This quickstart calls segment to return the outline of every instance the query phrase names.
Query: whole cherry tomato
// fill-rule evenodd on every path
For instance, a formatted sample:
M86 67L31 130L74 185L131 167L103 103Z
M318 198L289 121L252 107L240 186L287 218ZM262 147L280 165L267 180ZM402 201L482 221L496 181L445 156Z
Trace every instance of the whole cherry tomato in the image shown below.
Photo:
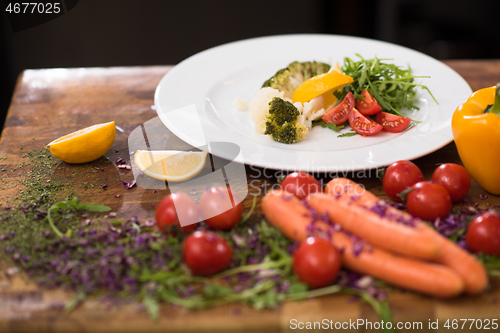
M439 218L445 218L450 212L452 207L452 203L449 195L445 188L438 184L432 181L423 181L414 185L412 190L408 193L406 204L407 210L411 215L415 216L427 221L433 221Z
M469 226L466 235L466 241L469 249L475 252L480 252L491 255L500 256L500 217L497 212L491 211L482 214L476 217Z
M226 240L221 236L215 233L208 231L195 231L186 238L183 244L183 260L195 275L206 276L212 275L221 271L227 267L231 261L232 257L232 249Z
M195 229L199 220L199 213L196 204L193 199L186 194L179 192L168 195L160 201L156 208L155 214L156 224L159 229L165 232L168 232L167 228L174 226L180 226L180 221L183 225L182 230L186 232Z
M452 201L457 201L463 198L468 192L470 188L471 184L471 178L469 174L466 169L462 166L457 164L450 163L446 163L441 165L433 171L432 180L444 187L449 193Z
M303 199L310 194L321 192L322 190L320 182L310 174L305 172L294 172L287 175L281 183L280 185L282 189L289 193L293 194L299 198L299 199Z
M228 187L215 187L207 190L203 193L200 202L200 212L207 225L216 230L229 230L240 221L243 211L242 203L238 196L232 192Z
M299 245L293 256L293 268L295 273L299 278L301 280L311 287L316 288L324 287L332 283L338 275L341 265L341 257L339 251L327 240L323 238L309 237Z
M398 161L391 164L386 170L383 179L383 188L386 194L392 199L396 201L403 201L398 195L404 190L419 182L425 180L422 171L413 163L409 161Z

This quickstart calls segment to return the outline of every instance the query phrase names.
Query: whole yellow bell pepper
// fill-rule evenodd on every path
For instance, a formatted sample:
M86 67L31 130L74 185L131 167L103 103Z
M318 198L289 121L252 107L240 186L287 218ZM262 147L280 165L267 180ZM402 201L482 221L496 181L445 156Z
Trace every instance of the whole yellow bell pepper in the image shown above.
M460 105L453 114L452 121L452 131L459 155L465 167L473 178L487 191L493 194L500 195L500 83L497 86L481 89L475 92L469 97L465 103Z

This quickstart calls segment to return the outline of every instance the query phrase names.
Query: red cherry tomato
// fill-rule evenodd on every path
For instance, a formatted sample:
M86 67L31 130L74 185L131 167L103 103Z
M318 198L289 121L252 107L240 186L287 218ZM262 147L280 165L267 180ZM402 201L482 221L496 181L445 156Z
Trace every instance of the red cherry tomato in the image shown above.
M384 112L379 112L376 117L376 122L382 125L384 131L390 132L394 133L403 131L410 124L411 120L410 118L400 116Z
M293 268L295 273L299 278L301 280L311 287L316 288L325 287L334 281L338 274L341 266L341 257L339 252L328 240L321 238L309 237L299 245L293 256Z
M155 214L156 224L159 229L165 232L167 232L168 227L176 226L180 226L180 220L184 226L182 230L186 232L195 229L199 220L199 214L197 206L193 199L186 194L179 192L177 193L173 193L168 195L160 201L156 208Z
M232 257L232 250L227 241L221 236L215 233L207 231L196 231L188 236L183 243L183 260L195 275L206 276L212 275L221 271L227 267L231 261Z
M207 225L216 230L229 230L240 221L243 211L242 203L238 196L233 194L229 188L225 187L216 187L205 191L200 200L200 212Z
M414 185L412 190L408 194L406 203L407 211L412 215L427 221L433 221L439 218L445 218L450 212L452 208L452 203L449 195L445 188L438 184L432 181L423 181Z
M475 252L480 252L491 255L500 256L500 215L492 211L490 212L486 212L475 218L469 226L466 235L466 241L469 249Z
M373 120L361 114L358 110L354 108L349 114L348 117L349 123L353 130L360 134L367 136L376 134L382 130L382 126Z
M333 108L322 117L322 120L327 123L330 122L339 125L343 123L348 120L348 116L352 109L354 108L355 102L352 92L348 92L340 104L339 104Z
M321 192L322 190L320 182L308 173L304 172L293 172L285 177L285 178L281 183L281 188L287 192L296 195L299 199L303 199L310 194Z
M457 201L463 198L468 192L470 188L471 184L471 178L469 174L466 169L462 166L457 164L450 163L443 164L434 170L432 177L432 180L444 187L449 193L452 201Z
M391 164L386 170L383 179L383 188L386 194L392 199L396 201L402 201L398 195L404 190L412 186L416 183L425 180L422 171L413 163L409 161L398 161Z
M360 93L364 97L356 99L356 109L361 113L365 115L373 115L381 111L382 109L374 97L365 89Z

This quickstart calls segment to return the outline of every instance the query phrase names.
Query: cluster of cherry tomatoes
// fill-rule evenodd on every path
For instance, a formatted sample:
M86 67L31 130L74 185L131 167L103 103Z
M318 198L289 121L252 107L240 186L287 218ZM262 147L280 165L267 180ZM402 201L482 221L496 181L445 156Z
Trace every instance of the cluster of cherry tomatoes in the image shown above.
M450 212L452 208L452 202L462 199L468 192L471 184L471 180L470 176L464 167L451 163L443 164L436 168L430 181L425 181L422 171L413 163L409 161L397 161L390 165L385 172L383 179L383 189L390 198L396 201L401 201L406 193L406 205L408 212L414 216L421 218L428 221L433 221L438 218L445 218Z
M155 212L156 224L159 229L166 233L173 227L180 227L179 220L186 226L181 227L183 232L189 232L195 229L200 218L211 228L215 230L228 230L235 226L241 219L243 210L242 203L236 197L229 188L221 187L214 187L203 192L198 206L189 195L180 192L167 195L158 205ZM183 259L194 274L205 276L215 274L228 266L232 258L232 249L226 240L216 233L205 230L198 230L187 236L183 244ZM233 205L236 201L240 203Z
M337 105L322 117L323 122L330 122L337 125L341 125L348 121L353 130L358 133L366 136L373 135L383 130L389 132L400 132L406 128L411 122L410 118L405 117L383 112L381 107L373 96L365 89L361 93L362 98L355 99L353 93L349 91L340 104ZM371 119L373 115L376 119Z
M411 161L398 161L388 166L383 179L383 188L387 195L395 201L401 201L406 195L406 206L409 213L424 220L431 221L448 216L452 207L452 202L460 200L467 194L471 184L471 179L465 168L456 164L444 164L435 169L431 181L425 181L422 171ZM158 204L156 211L156 221L158 228L166 232L173 226L179 226L179 219L189 222L181 229L185 232L193 231L200 217L211 229L227 231L231 229L241 220L243 209L241 202L233 206L228 206L227 196L234 196L229 188L213 188L204 192L198 206L191 197L183 193L174 193L167 196ZM314 288L327 286L335 280L339 273L341 264L341 254L328 239L317 237L310 237L299 245L293 256L293 270L300 280ZM224 270L232 260L232 250L225 238L214 232L206 230L198 230L187 236L183 244L183 260L195 275L208 276ZM492 211L476 217L467 230L466 238L468 246L472 251L500 256L500 216ZM304 199L310 194L322 192L322 184L310 174L303 172L293 172L286 176L281 183L281 188L300 199Z
M415 216L431 222L439 218L444 219L451 213L452 203L461 200L469 191L471 184L471 177L465 168L457 164L449 163L440 165L433 173L430 181L425 181L422 171L413 163L409 161L398 161L388 167L383 178L383 189L390 198L396 201L402 201L406 196L406 208L409 213ZM500 256L500 216L495 211L490 211L476 217L469 226L466 233L466 242L471 251Z

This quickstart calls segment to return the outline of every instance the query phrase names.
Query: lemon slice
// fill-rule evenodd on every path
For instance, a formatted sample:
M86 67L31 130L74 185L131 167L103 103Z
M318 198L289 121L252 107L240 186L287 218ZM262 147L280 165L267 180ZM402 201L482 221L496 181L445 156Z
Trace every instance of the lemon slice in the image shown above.
M194 152L174 151L156 151L138 150L134 156L134 160L139 169L145 174L153 178L162 180L178 182L187 180L198 174L202 169L206 161L207 151Z
M113 143L116 135L115 122L104 123L91 126L63 136L53 141L47 145L52 155L66 162L75 164L91 162L101 157L109 150Z
M303 82L294 92L292 99L294 103L297 102L304 103L309 101L316 97L324 94L330 101L334 90L338 90L351 83L354 81L352 77L336 71L333 71L315 76Z

